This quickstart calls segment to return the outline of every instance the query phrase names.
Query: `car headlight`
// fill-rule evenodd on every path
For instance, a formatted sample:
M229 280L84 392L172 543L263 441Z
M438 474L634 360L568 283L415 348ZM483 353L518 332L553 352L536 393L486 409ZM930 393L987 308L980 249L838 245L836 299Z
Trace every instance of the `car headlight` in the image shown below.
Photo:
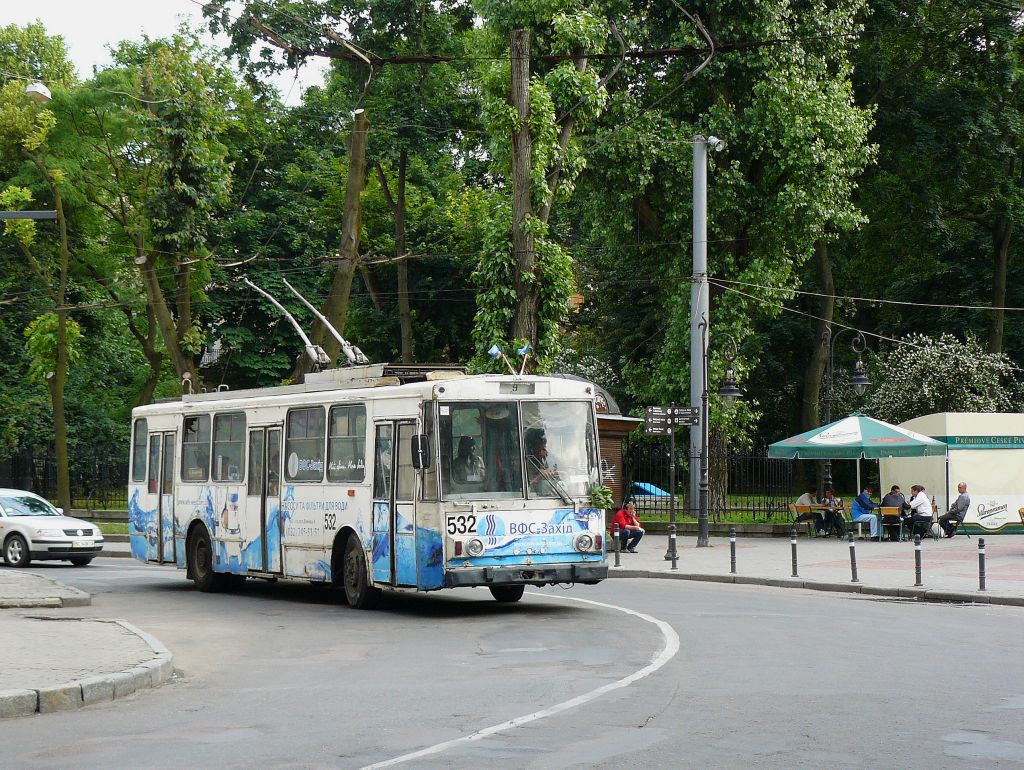
M594 549L594 539L591 534L583 533L576 537L574 544L575 549L580 552L590 551Z
M475 538L468 541L465 548L467 555L471 557L477 557L483 554L485 549L483 542L479 539Z
M36 529L36 535L40 537L58 537L63 536L62 530L56 529Z

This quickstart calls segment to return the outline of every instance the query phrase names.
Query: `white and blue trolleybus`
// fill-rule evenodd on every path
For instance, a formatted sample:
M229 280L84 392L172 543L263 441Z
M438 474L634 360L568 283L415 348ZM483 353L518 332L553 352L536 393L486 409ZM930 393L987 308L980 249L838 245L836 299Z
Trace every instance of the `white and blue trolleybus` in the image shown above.
M590 491L601 481L592 384L558 377L502 375L470 376L454 369L402 367L377 364L314 372L299 385L192 394L134 409L129 494L129 531L132 555L141 561L182 567L201 591L224 590L250 577L270 579L294 578L340 586L351 607L371 607L384 590L411 592L485 585L499 602L516 602L527 585L596 583L606 577L603 513L590 506Z

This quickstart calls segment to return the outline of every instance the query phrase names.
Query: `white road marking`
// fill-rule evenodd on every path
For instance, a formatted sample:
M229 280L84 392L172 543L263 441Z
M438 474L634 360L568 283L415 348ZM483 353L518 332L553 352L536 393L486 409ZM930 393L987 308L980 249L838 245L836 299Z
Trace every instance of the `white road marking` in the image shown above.
M372 770L396 765L442 752L457 745L480 740L486 737L545 718L588 703L612 691L626 687L660 669L678 652L680 645L678 635L668 623L653 617L627 608L586 599L535 592L528 593L546 598L578 602L626 613L657 626L661 632L664 640L664 646L648 665L623 678L553 706L488 727L468 735L446 741L420 750L366 766L361 770Z

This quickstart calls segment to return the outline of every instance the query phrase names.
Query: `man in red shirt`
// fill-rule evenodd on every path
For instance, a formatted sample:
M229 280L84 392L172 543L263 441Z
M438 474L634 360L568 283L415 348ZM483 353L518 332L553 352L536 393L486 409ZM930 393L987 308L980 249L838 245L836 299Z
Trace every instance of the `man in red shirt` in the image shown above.
M634 503L629 502L615 514L612 526L618 525L621 550L631 553L637 553L636 546L644 536L645 532L641 523L636 516L636 508Z

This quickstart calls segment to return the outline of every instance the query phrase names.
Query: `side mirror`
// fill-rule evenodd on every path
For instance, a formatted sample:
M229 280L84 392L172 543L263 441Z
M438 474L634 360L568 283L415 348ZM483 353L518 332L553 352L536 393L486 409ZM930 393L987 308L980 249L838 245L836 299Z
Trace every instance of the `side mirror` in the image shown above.
M419 434L411 437L411 442L412 464L415 469L419 470L431 468L431 457L429 437L425 434Z

